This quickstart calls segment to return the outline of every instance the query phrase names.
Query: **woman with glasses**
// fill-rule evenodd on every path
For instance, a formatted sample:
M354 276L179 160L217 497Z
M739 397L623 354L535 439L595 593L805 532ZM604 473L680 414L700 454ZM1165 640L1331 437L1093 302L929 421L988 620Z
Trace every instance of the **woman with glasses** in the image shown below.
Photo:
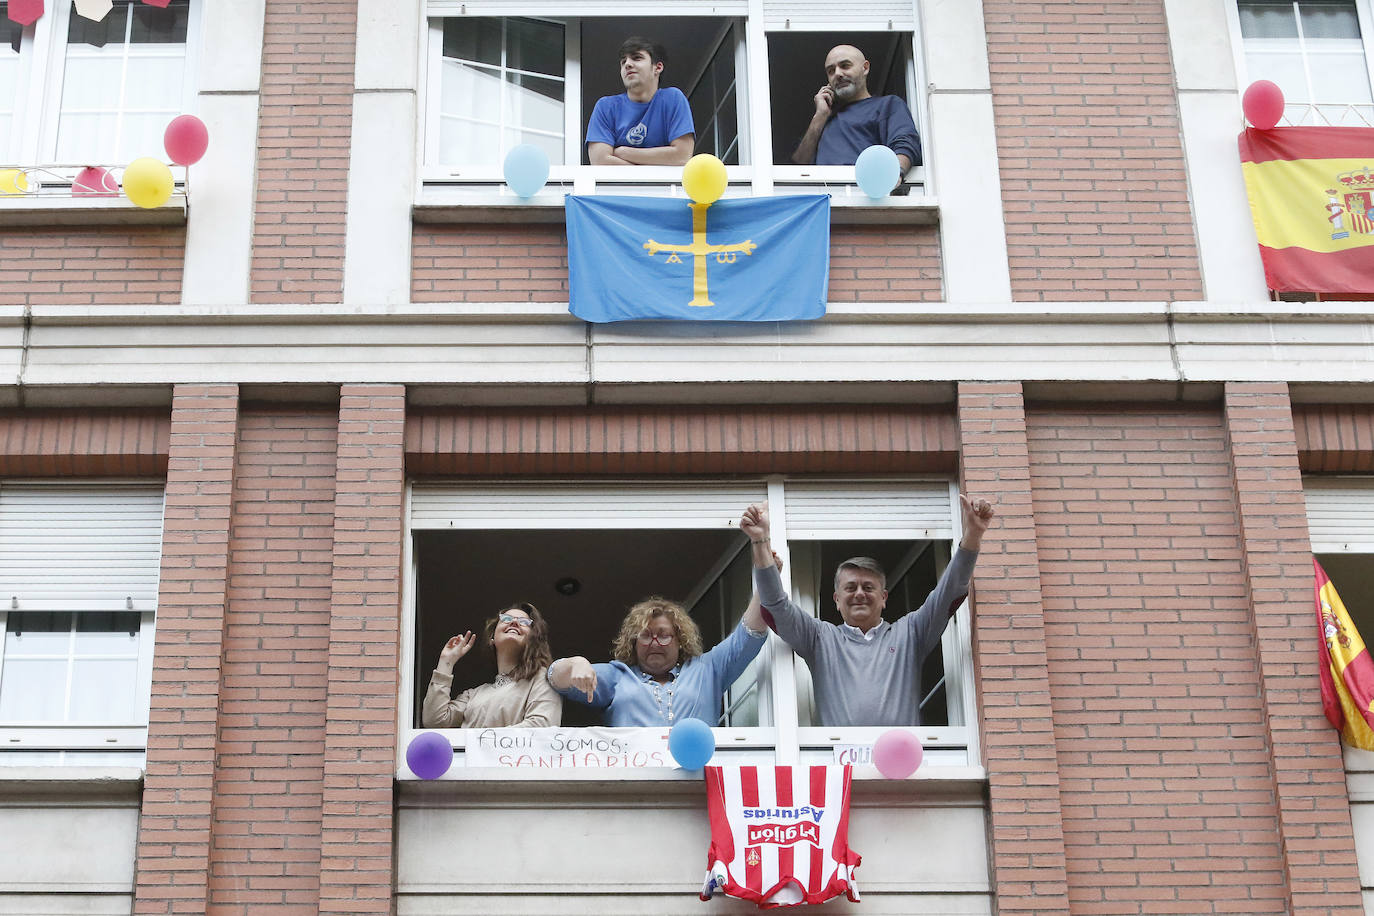
M740 624L714 648L704 652L698 627L681 605L660 597L651 597L631 607L612 646L613 661L593 665L584 657L561 658L550 665L547 676L549 683L564 697L604 711L605 723L611 726L669 726L684 718L697 718L713 726L718 725L724 692L744 671L765 644L767 632L757 595L753 596Z
M506 609L486 623L483 637L495 655L498 674L494 681L464 691L450 700L453 666L470 651L477 637L470 631L447 640L431 678L422 708L422 725L427 728L550 727L561 723L562 701L546 681L545 672L551 660L546 624L540 612L531 604L521 603Z

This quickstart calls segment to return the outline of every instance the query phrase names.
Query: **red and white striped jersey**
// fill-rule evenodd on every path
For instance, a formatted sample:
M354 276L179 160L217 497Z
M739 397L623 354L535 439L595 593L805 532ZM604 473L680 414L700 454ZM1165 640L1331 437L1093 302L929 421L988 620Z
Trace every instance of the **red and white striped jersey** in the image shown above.
M848 847L847 833L851 772L848 766L774 767L705 767L712 841L708 855L708 871L701 898L706 901L715 890L759 904L761 908L819 903L844 893L852 902L860 899L853 872L862 859Z

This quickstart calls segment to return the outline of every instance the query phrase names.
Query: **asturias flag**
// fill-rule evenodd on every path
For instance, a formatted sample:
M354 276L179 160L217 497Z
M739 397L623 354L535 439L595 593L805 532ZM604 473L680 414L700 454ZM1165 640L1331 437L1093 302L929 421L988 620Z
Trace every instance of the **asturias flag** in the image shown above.
M1335 588L1314 557L1316 605L1321 647L1319 664L1323 707L1328 720L1339 730L1348 744L1367 750L1374 750L1374 661L1353 624Z
M820 318L825 313L829 251L829 197L820 195L722 200L708 206L672 199L570 195L566 200L571 312L590 323L640 319L770 321Z
M1271 290L1351 294L1374 294L1374 128L1318 127L1286 127L1267 130L1245 129L1238 140L1246 187L1268 286Z

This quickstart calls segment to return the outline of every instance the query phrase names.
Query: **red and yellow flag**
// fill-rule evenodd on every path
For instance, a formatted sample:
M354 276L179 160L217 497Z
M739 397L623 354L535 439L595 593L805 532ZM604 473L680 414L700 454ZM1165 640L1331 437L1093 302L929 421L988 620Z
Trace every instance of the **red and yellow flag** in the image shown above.
M1348 744L1367 750L1374 750L1374 661L1353 624L1335 588L1314 557L1316 607L1321 645L1319 666L1323 707L1328 720L1339 730Z
M1267 284L1271 290L1348 294L1374 294L1374 128L1318 127L1287 127L1261 131L1249 127L1239 136L1239 149L1250 208L1260 246Z

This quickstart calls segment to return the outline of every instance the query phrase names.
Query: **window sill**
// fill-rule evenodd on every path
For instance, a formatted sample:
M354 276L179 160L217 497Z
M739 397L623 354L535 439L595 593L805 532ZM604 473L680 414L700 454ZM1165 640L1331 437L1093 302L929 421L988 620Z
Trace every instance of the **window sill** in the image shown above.
M122 225L184 225L187 221L189 203L186 194L179 190L161 207L147 209L135 206L124 198L85 198L27 195L18 197L0 196L0 221L4 226L47 227L76 227Z
M454 224L477 223L504 224L562 224L565 220L564 192L542 193L525 201L495 190L465 194L460 202L448 195L427 189L412 207L412 217L416 224ZM912 188L912 194L874 200L860 194L851 186L852 194L842 194L840 188L828 188L831 198L831 222L836 225L936 225L939 221L939 204L934 196L919 193L921 188ZM820 187L779 188L775 189L775 195L818 193L827 193L827 189ZM680 195L659 194L652 196L675 197Z
M0 799L31 798L53 796L64 800L78 798L139 798L143 786L144 770L139 767L105 766L12 766L0 767Z

